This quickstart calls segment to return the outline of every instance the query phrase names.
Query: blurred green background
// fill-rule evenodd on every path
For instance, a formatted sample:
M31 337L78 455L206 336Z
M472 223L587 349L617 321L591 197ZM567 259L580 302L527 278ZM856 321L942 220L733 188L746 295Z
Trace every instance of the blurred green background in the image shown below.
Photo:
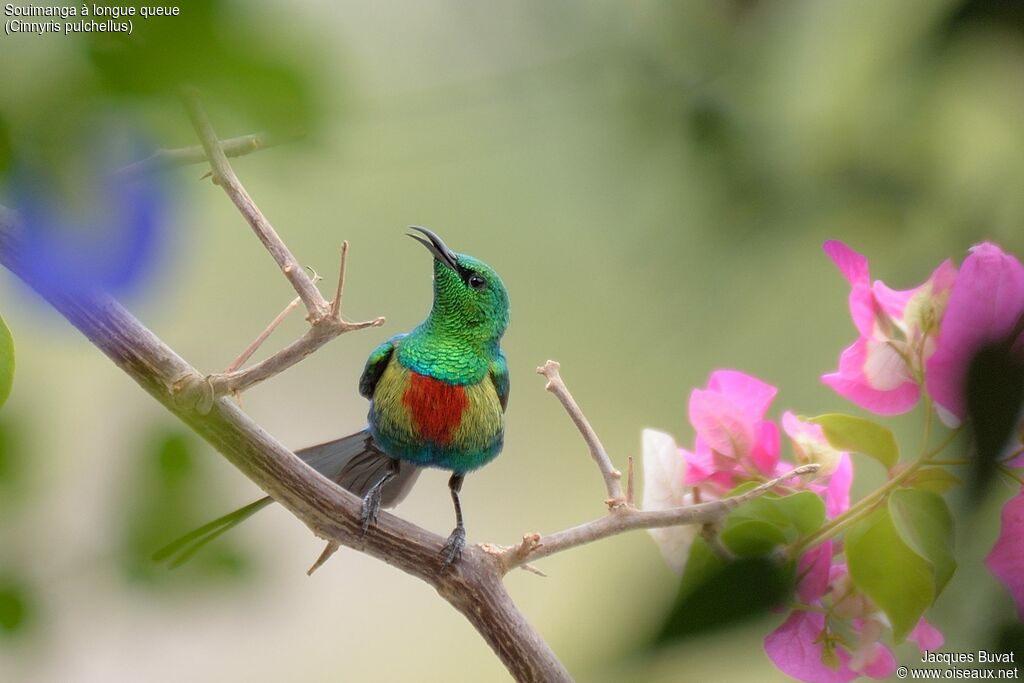
M242 398L245 409L284 443L300 448L362 427L366 404L355 391L364 358L383 338L415 326L430 305L430 268L424 250L401 234L410 222L432 227L455 249L483 258L503 275L512 299L512 324L505 341L513 384L504 454L466 482L463 499L471 542L512 543L525 532L558 530L603 513L603 488L581 440L533 368L552 357L620 466L639 450L641 428L655 426L691 443L685 400L715 367L739 368L781 387L771 415L854 410L817 381L854 337L846 308L847 287L820 250L823 239L839 238L870 257L874 275L901 289L921 283L938 262L986 238L1020 254L1024 243L1024 11L1018 3L953 0L589 2L214 2L181 3L181 17L137 23L132 35L17 35L0 37L0 172L12 179L22 163L49 170L69 207L88 202L88 149L100 130L135 131L156 147L197 143L172 92L180 80L198 83L221 138L253 132L303 133L303 140L236 160L236 172L298 257L332 281L341 239L352 243L345 311L350 320L387 315L386 328L353 333ZM287 512L273 508L171 574L146 560L151 551L189 527L260 495L257 489L170 417L85 340L5 273L0 296L20 354L14 393L0 414L0 681L505 680L504 669L466 622L424 585L355 552L341 552L310 579L304 574L322 545ZM580 681L785 680L760 645L781 614L652 649L679 584L646 534L636 532L542 561L548 579L516 572L507 584L522 609ZM198 369L222 369L294 295L226 197L192 165L162 175L173 203L164 257L145 290L127 302L140 318ZM954 651L991 645L1013 615L1005 595L980 564L994 540L1002 486L986 508L961 516L958 573L931 615ZM444 472L426 474L398 513L442 534L452 525ZM907 447L916 447L921 414L895 420ZM302 333L297 314L269 341L266 352ZM859 462L855 493L871 490L882 473ZM17 204L8 184L2 202Z

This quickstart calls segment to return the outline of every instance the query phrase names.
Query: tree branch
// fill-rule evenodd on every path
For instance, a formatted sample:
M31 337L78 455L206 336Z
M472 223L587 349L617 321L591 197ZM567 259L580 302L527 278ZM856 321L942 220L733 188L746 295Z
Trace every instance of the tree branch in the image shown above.
M611 509L605 516L571 528L544 536L528 533L518 545L506 548L488 548L497 557L502 570L506 572L530 562L589 543L632 530L696 524L707 526L719 523L733 510L744 503L765 494L773 488L795 477L818 472L819 464L808 464L796 468L789 473L766 482L751 490L735 496L698 504L661 510L646 511L623 505Z
M158 149L150 156L125 166L113 172L114 176L128 176L162 170L173 167L201 163L208 159L202 144L189 147L170 149ZM219 145L225 155L232 158L246 155L259 150L282 144L288 140L264 133L258 133L220 140Z

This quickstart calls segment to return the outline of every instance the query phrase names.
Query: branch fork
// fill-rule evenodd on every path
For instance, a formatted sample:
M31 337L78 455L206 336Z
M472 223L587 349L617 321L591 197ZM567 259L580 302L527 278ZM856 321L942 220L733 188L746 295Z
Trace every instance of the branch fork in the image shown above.
M327 301L314 283L316 278L304 270L243 186L232 168L225 152L227 145L219 140L194 90L186 90L181 94L184 104L210 166L213 182L225 191L272 257L297 294L297 300L287 306L225 372L203 376L196 374L176 378L170 387L180 400L204 415L210 410L216 398L229 394L237 396L244 390L289 368L330 341L344 333L381 325L386 321L383 317L361 322L349 322L341 314L348 250L347 240L341 244L339 274L334 299ZM265 360L245 369L239 369L299 302L305 306L310 327L300 338Z

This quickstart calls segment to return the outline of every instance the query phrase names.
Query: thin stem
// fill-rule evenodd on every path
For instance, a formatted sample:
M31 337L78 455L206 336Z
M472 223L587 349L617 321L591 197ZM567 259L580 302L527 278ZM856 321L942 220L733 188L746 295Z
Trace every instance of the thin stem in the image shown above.
M301 302L300 298L296 297L286 306L242 353L225 369L224 373L231 373L239 369L259 348L276 328L280 325L290 312L296 308Z
M931 397L927 394L925 394L923 402L925 413L925 424L922 436L921 444L919 450L921 454L925 453L930 441L934 410Z
M269 222L249 195L235 174L220 144L219 140L194 91L184 90L182 97L191 122L199 137L213 173L214 182L222 187L274 259L305 305L310 322L317 321L327 313L329 306L310 277L300 265Z
M201 163L208 158L202 144L188 147L171 149L159 149L150 156L116 170L112 175L125 176L161 170L179 166ZM220 140L219 145L225 156L233 158L243 156L256 151L281 144L288 140L264 133L258 133Z
M997 467L1000 472L1021 484L1024 485L1024 475L1002 464L998 464Z
M718 523L739 506L748 501L763 495L779 485L795 477L817 472L820 466L816 464L806 464L739 495L703 503L661 510L641 510L625 506L612 508L605 516L569 529L543 536L536 534L527 534L521 543L507 548L490 548L491 553L498 557L499 563L505 572L522 565L528 561L534 561L557 553L631 530L657 528L695 524L706 525Z
M548 381L545 388L558 398L581 434L589 449L592 457L597 465L605 482L608 498L606 502L611 507L616 507L625 503L621 483L622 473L614 467L600 439L567 388L559 373L560 364L549 359L543 366L537 368L537 373L545 376Z
M335 295L332 301L330 314L333 319L339 320L344 290L349 242L346 240L342 242L340 253L339 272Z
M875 491L869 494L852 506L844 513L827 522L814 533L795 545L790 556L797 557L803 552L835 536L842 530L848 527L852 520L859 519L862 514L871 509L891 492L908 480L919 468L926 464L930 464L932 458L943 451L955 438L959 433L960 427L951 431L941 443L931 450L922 452L918 459Z

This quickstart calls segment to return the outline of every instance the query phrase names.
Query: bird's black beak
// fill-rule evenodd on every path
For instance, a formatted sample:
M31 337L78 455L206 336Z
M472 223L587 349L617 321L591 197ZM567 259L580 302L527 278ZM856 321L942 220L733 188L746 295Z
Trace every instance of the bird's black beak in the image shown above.
M414 230L425 235L427 239L424 239L416 235L410 233L406 234L419 242L440 262L458 273L457 257L455 253L445 245L441 238L432 231L426 228L418 226L409 226L409 229Z

